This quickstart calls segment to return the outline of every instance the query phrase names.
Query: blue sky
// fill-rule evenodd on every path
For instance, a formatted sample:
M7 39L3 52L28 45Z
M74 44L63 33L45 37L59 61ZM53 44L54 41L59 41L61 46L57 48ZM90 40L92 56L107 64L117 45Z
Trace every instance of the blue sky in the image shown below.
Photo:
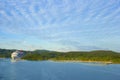
M0 48L15 49L32 50L39 49L43 49L59 51L80 51L101 50L107 50L120 51L120 0L0 0Z

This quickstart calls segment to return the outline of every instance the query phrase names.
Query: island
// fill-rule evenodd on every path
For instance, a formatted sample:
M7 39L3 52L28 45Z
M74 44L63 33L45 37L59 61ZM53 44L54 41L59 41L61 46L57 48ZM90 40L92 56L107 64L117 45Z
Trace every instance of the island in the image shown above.
M22 58L22 59L29 60L45 60L60 61L67 61L82 62L98 62L107 63L111 63L120 64L120 53L118 52L111 51L105 50L88 51L79 51L63 52L52 51L44 50L37 50L33 51L22 51L25 53L23 57ZM16 50L4 49L0 49L0 58L10 58L11 53Z

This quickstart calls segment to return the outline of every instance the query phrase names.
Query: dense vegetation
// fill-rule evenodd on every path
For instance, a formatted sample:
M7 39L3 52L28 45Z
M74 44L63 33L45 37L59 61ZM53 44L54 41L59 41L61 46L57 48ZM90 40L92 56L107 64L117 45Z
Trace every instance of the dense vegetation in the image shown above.
M0 58L9 58L12 52L16 50L12 50L6 49L8 50L4 49L0 49Z
M49 52L37 53L33 52L29 54L27 54L27 55L23 57L23 59L34 60L73 60L80 61L78 60L87 61L104 61L102 62L106 61L107 62L120 63L120 53L118 53L111 51L98 51L84 52L68 52L64 53L60 52L51 52L47 51Z
M24 57L22 57L23 59L32 60L70 60L81 61L79 60L84 61L98 61L109 62L116 63L120 63L120 53L115 52L111 51L98 51L82 52L64 52L66 53L62 52L49 51L45 50L36 50L34 51L23 51L26 53ZM10 50L0 49L0 57L10 57L10 54L14 51L16 50Z

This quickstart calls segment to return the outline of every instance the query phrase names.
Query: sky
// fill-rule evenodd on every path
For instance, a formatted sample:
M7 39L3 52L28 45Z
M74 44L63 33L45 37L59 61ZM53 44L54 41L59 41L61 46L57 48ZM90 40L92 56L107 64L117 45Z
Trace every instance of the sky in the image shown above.
M0 0L0 48L7 49L33 50L40 49L59 51L81 51L102 50L110 50L120 52L120 0Z

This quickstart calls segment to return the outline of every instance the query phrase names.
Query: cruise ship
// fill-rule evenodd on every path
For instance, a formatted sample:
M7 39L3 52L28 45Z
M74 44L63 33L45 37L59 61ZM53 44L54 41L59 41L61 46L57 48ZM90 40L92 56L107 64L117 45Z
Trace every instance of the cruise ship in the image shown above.
M22 51L16 51L12 53L11 56L12 60L18 60L22 57L23 53Z

